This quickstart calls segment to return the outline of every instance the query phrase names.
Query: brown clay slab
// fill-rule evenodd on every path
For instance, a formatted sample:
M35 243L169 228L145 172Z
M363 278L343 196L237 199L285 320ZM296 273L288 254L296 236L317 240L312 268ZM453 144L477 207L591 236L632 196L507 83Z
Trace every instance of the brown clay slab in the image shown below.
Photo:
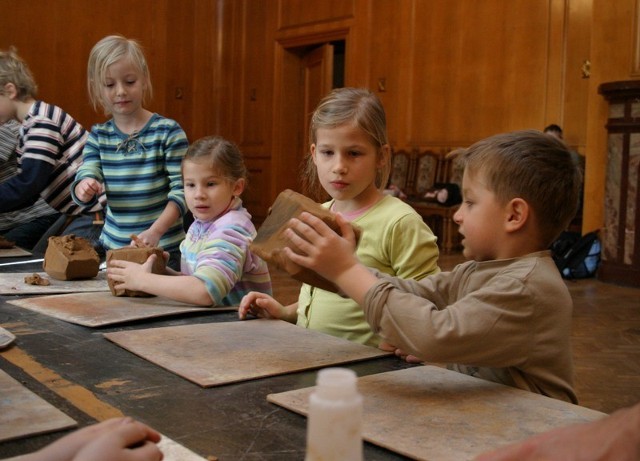
M281 320L256 319L247 321L201 324L108 333L103 335L108 339L143 358L203 387L208 387L357 361L388 355L384 351L300 327Z
M358 378L358 389L364 398L363 435L365 440L416 460L470 460L485 451L558 427L600 419L606 415L600 412L536 394L483 380L435 366L420 366ZM306 416L308 411L308 398L314 387L267 395L268 401Z
M7 303L28 309L72 323L90 327L99 327L136 320L178 315L193 312L217 312L237 310L237 307L226 307L204 308L186 304L159 297L141 298L115 297L108 291L104 292L78 293L27 298L7 301Z
M0 388L2 392L2 398L0 398L0 442L62 430L78 426L77 422L29 390L2 370L0 370Z
M58 280L51 277L44 272L22 272L18 273L0 273L0 295L19 295L32 294L36 295L55 294L84 292L109 291L106 273L101 272L94 278L83 280ZM46 286L38 285L30 285L24 282L25 277L35 274L50 281L50 285Z

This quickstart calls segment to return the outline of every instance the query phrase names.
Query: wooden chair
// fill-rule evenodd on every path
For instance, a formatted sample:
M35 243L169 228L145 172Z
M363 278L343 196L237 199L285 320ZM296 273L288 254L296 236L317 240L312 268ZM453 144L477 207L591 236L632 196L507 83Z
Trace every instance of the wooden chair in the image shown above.
M461 186L462 170L458 157L448 157L443 153L437 153L430 150L422 151L415 149L411 152L399 151L393 155L391 182L401 189L407 196L406 201L421 215L423 219L432 229L438 238L438 243L443 253L451 253L459 244L457 228L453 220L453 216L459 205L447 206L425 200L424 195L438 183L455 183Z

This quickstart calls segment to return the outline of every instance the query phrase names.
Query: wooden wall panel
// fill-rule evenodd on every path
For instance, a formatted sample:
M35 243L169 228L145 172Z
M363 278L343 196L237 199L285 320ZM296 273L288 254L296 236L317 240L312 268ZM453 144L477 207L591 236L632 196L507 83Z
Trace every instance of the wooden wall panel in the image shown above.
M547 71L548 25L549 10L548 3L537 0L520 0L505 2L498 0L449 2L445 0L417 1L414 18L413 105L410 117L413 123L411 144L466 145L494 133L525 128L539 128L543 121Z
M635 31L637 32L637 24L634 18L638 13L637 0L619 0L615 2L604 0L593 0L591 36L591 76L589 80L589 90L587 127L585 187L585 196L583 224L583 231L595 230L603 227L605 178L607 161L607 132L605 126L607 119L608 104L598 92L599 85L605 82L627 80L638 77L632 75L634 56Z
M243 72L237 76L240 87L238 104L240 108L239 119L241 125L240 143L245 149L251 146L252 150L247 150L248 155L266 156L265 146L268 142L269 125L265 122L269 120L268 111L268 103L271 93L272 80L269 70L273 67L266 64L270 62L266 56L272 53L273 46L266 39L272 31L268 31L269 22L265 20L268 16L268 9L271 8L268 2L250 2L245 4L243 15L243 28L244 32L241 53Z
M365 25L358 30L359 43L354 47L358 51L351 54L349 58L358 60L360 64L367 62L366 66L358 65L362 75L356 77L359 85L368 87L378 95L384 105L387 116L389 141L393 146L406 145L409 140L409 133L412 127L411 120L408 116L412 103L411 90L413 83L412 67L413 61L412 23L411 18L412 9L405 6L399 7L396 0L374 0L359 5L358 16L358 23Z
M278 28L298 27L310 24L339 20L353 16L354 10L354 0L324 0L317 2L310 2L307 0L280 0L278 3ZM268 4L272 7L273 2L267 1L263 2Z
M104 114L94 112L89 102L86 86L86 67L89 53L94 44L104 36L117 33L140 40L146 51L153 83L160 88L160 95L149 104L148 109L164 113L164 97L162 89L166 76L164 68L165 56L164 30L166 23L166 0L140 0L134 9L129 1L117 0L100 3L81 0L54 0L43 2L36 0L25 0L2 8L2 26L0 30L0 48L5 49L12 45L16 46L20 55L27 60L40 87L39 97L48 102L58 104L88 128L93 124L105 120ZM35 18L26 32L24 24L27 18Z
M522 128L541 128L552 121L563 125L569 144L587 154L585 227L600 227L605 159L604 100L596 93L599 82L632 78L634 0L482 0L183 0L155 0L91 2L84 0L23 0L1 10L0 49L14 44L30 64L41 87L40 98L61 105L87 127L105 118L91 108L86 93L86 62L90 48L105 35L117 32L140 40L147 52L156 96L148 107L183 124L191 140L209 134L220 134L238 143L248 158L259 162L251 168L257 174L269 176L258 181L270 191L249 198L257 214L264 214L271 201L291 177L293 153L286 153L292 137L301 138L299 116L287 113L293 94L281 82L297 85L297 77L285 75L285 69L295 69L298 50L325 40L346 39L346 85L369 87L380 96L387 110L390 139L395 148L464 146L493 133ZM592 62L591 79L583 79L579 68L589 56ZM36 18L28 34L23 31L24 18ZM289 131L286 137L278 134L280 126Z
M566 9L565 40L559 43L555 42L550 43L551 47L564 45L564 59L563 94L559 102L562 108L560 122L547 121L551 123L559 123L563 128L565 141L576 150L583 154L585 153L587 130L587 119L589 88L590 84L588 70L585 66L585 62L590 60L591 54L591 10L592 0L572 0L567 2Z

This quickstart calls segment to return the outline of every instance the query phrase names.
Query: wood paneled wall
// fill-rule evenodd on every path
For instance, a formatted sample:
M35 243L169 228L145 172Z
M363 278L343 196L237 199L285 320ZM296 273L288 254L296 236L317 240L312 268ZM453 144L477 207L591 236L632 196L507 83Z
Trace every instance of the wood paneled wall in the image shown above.
M178 120L192 140L208 134L220 134L240 144L253 177L244 201L259 220L279 191L299 183L299 160L305 155L306 133L302 133L306 114L297 113L300 85L295 70L300 57L325 41L346 40L345 84L367 87L378 93L387 110L390 138L394 147L446 149L470 144L493 133L526 128L541 129L550 122L564 126L567 143L587 156L585 226L600 227L604 184L599 175L606 155L603 103L597 95L597 81L629 78L635 0L422 0L155 0L91 2L84 0L24 0L20 2L1 1L0 49L14 44L31 65L40 86L42 99L61 105L87 127L105 118L91 109L86 94L86 61L92 45L106 34L119 33L139 39L147 51L155 93L150 109ZM582 63L591 58L592 78L582 78Z

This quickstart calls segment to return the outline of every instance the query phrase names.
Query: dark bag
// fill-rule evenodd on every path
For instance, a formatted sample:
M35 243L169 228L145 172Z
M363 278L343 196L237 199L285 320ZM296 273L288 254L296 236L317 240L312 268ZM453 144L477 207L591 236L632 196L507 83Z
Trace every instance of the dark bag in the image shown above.
M599 265L601 253L601 245L597 231L593 231L582 236L576 232L563 232L560 236L551 246L552 256L563 278L570 279L575 279L588 278L594 276Z

